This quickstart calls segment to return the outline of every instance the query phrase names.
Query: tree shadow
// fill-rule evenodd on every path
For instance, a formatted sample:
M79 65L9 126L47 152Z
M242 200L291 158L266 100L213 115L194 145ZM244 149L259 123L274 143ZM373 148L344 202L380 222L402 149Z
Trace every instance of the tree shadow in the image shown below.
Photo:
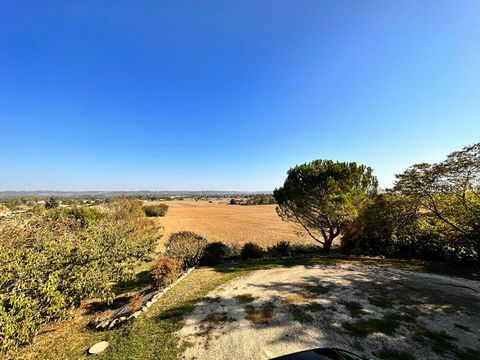
M254 260L234 261L217 265L213 269L218 272L223 273L227 273L239 271L247 271L262 270L283 267L288 268L298 266L303 266L307 268L318 266L316 265L331 266L335 265L339 262L338 258L325 256L313 256L309 255L304 257L278 258Z
M196 304L192 312L190 306L174 308L160 315L157 319L184 320L184 335L190 341L201 342L202 334L201 329L212 314L225 314L230 321L219 321L214 329L209 323L209 331L216 332L216 337L229 336L239 329L258 330L263 334L269 329L273 329L271 337L262 338L257 346L282 347L301 344L303 348L322 347L340 347L367 357L372 357L381 350L392 348L422 357L437 358L441 352L455 354L461 348L468 348L478 343L478 339L469 340L459 334L472 338L472 329L478 333L480 321L480 299L477 293L467 287L455 287L439 277L426 278L416 273L395 269L343 264L329 259L320 265L317 259L306 264L295 261L280 260L275 263L277 269L303 265L307 273L311 270L313 274L285 280L273 279L263 279L258 283L246 283L239 291L218 291L216 295L205 298ZM222 272L244 270L265 269L265 264L260 261L241 264L231 264L215 267ZM241 337L229 339L241 347ZM215 341L209 336L208 347L215 346ZM267 308L271 315L263 316L262 310ZM466 326L456 326L454 322L460 322Z

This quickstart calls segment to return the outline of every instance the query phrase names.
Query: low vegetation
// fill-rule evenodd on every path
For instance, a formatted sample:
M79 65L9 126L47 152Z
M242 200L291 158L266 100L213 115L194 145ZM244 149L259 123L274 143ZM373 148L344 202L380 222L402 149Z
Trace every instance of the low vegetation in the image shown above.
M144 210L146 216L151 217L162 217L166 215L168 211L169 207L167 204L161 203L159 204L149 205L143 206L143 210Z
M193 232L187 231L183 231L171 234L165 245L165 255L174 258L183 260L184 264L187 268L197 265L202 256L207 245L207 239Z
M233 253L232 249L225 244L221 242L213 242L207 244L204 249L200 262L202 265L211 266L219 264L225 261L234 254Z
M52 207L43 215L29 214L1 219L0 227L0 352L7 352L14 349L19 345L31 341L37 332L49 322L72 316L72 309L79 306L82 299L97 297L111 302L114 296L111 283L131 278L138 263L146 260L153 250L158 238L157 228L145 218L139 201L119 199L109 204L107 209L101 214L96 211L74 209L66 211L57 207Z
M153 281L154 286L159 289L170 285L179 277L183 270L183 260L166 257L160 257L155 263L150 273Z
M292 248L291 244L287 241L280 241L275 244L269 247L268 246L267 253L271 256L275 257L277 256L282 257L286 257L291 255L292 253Z
M263 249L261 247L254 243L249 242L249 243L244 244L244 246L242 247L240 255L243 260L250 259L258 259L262 257L264 253Z

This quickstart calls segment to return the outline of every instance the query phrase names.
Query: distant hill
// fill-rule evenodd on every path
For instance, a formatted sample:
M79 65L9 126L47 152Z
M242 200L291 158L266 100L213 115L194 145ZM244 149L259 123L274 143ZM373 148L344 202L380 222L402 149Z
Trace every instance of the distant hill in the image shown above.
M101 197L122 196L156 197L214 197L221 196L223 197L258 194L271 194L271 191L254 191L250 192L238 191L218 191L214 190L196 191L151 191L147 190L131 191L64 191L42 190L36 190L34 191L0 191L0 197L45 196L70 197L87 197L97 196Z

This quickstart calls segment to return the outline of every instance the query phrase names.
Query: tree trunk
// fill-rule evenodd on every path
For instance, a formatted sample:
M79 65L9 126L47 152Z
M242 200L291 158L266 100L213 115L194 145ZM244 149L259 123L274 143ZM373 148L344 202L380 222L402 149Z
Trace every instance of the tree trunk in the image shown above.
M323 246L323 250L325 254L328 254L330 251L333 240L334 239L330 237L327 239L325 239Z

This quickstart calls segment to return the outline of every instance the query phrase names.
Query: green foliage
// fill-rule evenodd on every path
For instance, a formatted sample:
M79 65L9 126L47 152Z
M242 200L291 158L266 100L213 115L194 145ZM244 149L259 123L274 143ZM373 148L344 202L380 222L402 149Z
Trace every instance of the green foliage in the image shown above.
M102 213L98 209L90 207L80 207L76 206L72 208L56 209L68 217L76 221L81 228L85 228L95 223L101 219Z
M289 242L287 241L280 241L273 245L269 247L268 247L267 251L269 255L283 257L290 256L292 252L292 248Z
M160 289L172 284L181 274L183 270L183 260L166 257L162 257L157 260L152 269L150 273L152 279L155 286Z
M277 212L285 220L292 221L301 225L315 241L322 245L325 252L329 251L333 241L345 228L349 224L353 222L365 199L376 193L378 184L371 168L354 163L336 162L329 160L316 160L310 163L301 164L289 170L287 177L282 187L274 190L274 198L278 204Z
M34 214L12 217L0 220L0 340L0 352L7 352L21 344L30 341L41 327L51 321L71 317L71 309L79 305L82 299L96 297L106 300L113 300L111 282L130 278L137 263L145 259L153 250L158 238L156 229L145 217L139 204L131 200L120 199L110 204L103 215L98 217L96 212L77 210L70 212L58 209L50 210L43 216Z
M463 260L480 260L480 142L450 154L444 162L432 164L418 164L411 167L402 174L397 175L397 181L393 190L396 194L406 195L419 205L419 210L423 219L425 219L425 228L430 228L430 231L435 232L435 237L447 247L451 248L455 258Z
M244 204L249 205L269 205L274 204L276 203L275 198L271 195L265 194L261 194L263 195L250 195Z
M202 236L190 231L182 231L171 234L165 245L165 255L171 257L183 260L186 268L197 265L207 244L207 240Z
M219 264L225 261L230 256L230 251L229 247L221 242L214 242L209 244L205 247L200 263L203 265L211 266Z
M365 204L358 217L346 230L341 242L344 250L349 250L356 249L363 253L374 255L403 256L412 257L415 253L415 247L421 235L418 220L418 205L410 200L408 197L398 196L394 196L387 194L381 194L376 196Z
M240 255L242 259L246 260L247 259L258 259L262 257L264 252L262 248L258 245L254 243L250 242L243 244Z
M144 206L143 209L147 217L161 217L165 216L169 208L170 207L166 204L162 203L159 204L151 205Z
M402 174L397 176L397 181L393 189L366 202L355 221L348 227L342 239L342 246L345 251L389 256L447 261L478 262L480 258L480 143L453 153L442 163L414 165Z

